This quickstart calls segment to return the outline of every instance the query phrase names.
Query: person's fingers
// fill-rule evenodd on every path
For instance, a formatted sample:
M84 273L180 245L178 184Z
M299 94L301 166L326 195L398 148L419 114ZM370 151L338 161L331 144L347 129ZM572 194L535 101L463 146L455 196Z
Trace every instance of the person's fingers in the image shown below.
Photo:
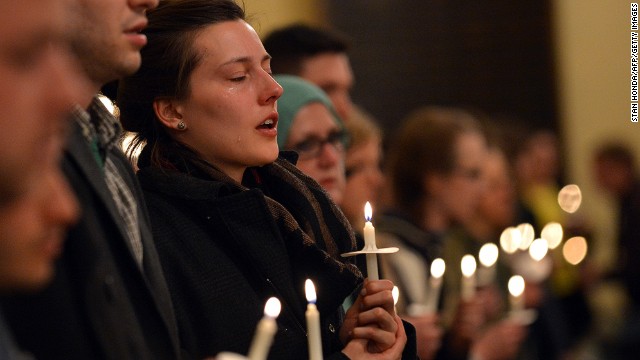
M396 334L396 338L395 342L392 347L386 350L382 355L385 355L384 359L396 360L400 360L402 358L402 354L405 346L407 342L407 338L405 330L400 317L395 316L396 326L398 330Z
M353 360L368 359L368 354L366 350L367 348L368 341L363 339L351 339L343 349L342 353L346 355L349 359Z
M396 322L394 316L390 314L384 309L380 307L377 307L363 312L358 315L358 326L375 326L381 329L395 334L397 330Z
M359 295L349 309L346 311L343 323L339 331L339 337L342 343L344 344L348 343L351 338L351 333L353 329L358 325L358 316L361 310L362 304L362 296Z
M353 329L353 339L365 339L371 342L370 343L368 348L370 352L381 352L386 350L392 347L396 341L396 337L395 333L388 332L375 327L368 326L364 327L357 327Z
M368 285L366 292L365 290L360 294L363 294L362 303L362 308L366 310L371 309L377 307L381 307L385 309L389 314L395 315L394 308L394 304L392 292L392 288L382 287L380 286L376 287L378 291L372 291Z
M373 280L365 279L365 281L361 292L363 295L375 293L386 290L392 291L394 284L389 280L381 279L383 280Z

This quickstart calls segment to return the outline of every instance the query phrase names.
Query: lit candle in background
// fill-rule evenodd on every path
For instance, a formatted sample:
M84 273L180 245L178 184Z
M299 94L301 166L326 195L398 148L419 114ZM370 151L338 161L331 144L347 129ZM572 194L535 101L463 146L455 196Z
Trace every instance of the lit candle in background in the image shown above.
M399 290L397 286L394 286L392 290L392 294L394 302L394 312L397 313L396 308L397 302L398 304L399 296Z
M305 292L308 303L305 315L307 324L307 332L309 351L309 360L322 360L323 358L320 325L320 315L315 304L317 298L315 288L313 282L308 278L305 283Z
M561 244L563 236L563 230L562 225L556 222L548 222L543 228L541 232L541 238L547 240L548 244L548 248L552 250L559 246Z
M522 239L521 232L515 227L508 227L501 233L500 240L500 244L503 250L508 254L512 254L516 252L519 248L520 244L522 243Z
M430 278L429 283L430 287L425 306L426 306L426 313L436 313L441 290L442 282L442 278L445 271L445 263L443 259L437 258L431 263L430 272Z
M499 250L496 244L490 243L485 243L481 248L479 252L479 260L482 266L478 271L478 281L480 286L487 286L491 284L495 281L496 271L495 265L497 261L499 254Z
M573 184L569 184L564 187L559 191L558 198L558 203L562 209L568 213L573 213L578 210L581 204L582 196L581 191L578 185Z
M363 230L365 243L364 250L367 251L373 251L377 250L375 236L375 229L371 223L372 215L372 208L369 202L367 201L364 208L365 218L366 222ZM366 258L368 278L371 280L379 280L378 272L377 255L374 253L367 253Z
M529 248L529 253L532 258L537 261L541 261L545 257L547 253L549 248L547 240L543 238L538 238L532 242Z
M564 258L566 261L573 265L577 265L586 258L588 247L587 242L585 238L580 236L576 236L571 238L566 241L562 249Z
M461 270L463 275L462 279L461 290L461 296L463 300L468 301L472 299L475 295L476 280L475 277L476 267L477 267L475 258L471 255L464 255L461 261Z
M532 225L528 223L522 223L517 226L517 230L520 232L521 242L519 246L519 250L527 250L531 244L535 237L535 231Z
M524 300L523 295L525 287L525 282L522 276L518 275L513 275L509 280L508 284L508 288L510 295L511 311L515 313L516 312L520 312L524 310Z
M281 305L279 300L272 296L265 305L264 316L257 325L255 334L247 357L251 360L265 360L269 352L275 334L277 330L277 326L276 319L281 310Z

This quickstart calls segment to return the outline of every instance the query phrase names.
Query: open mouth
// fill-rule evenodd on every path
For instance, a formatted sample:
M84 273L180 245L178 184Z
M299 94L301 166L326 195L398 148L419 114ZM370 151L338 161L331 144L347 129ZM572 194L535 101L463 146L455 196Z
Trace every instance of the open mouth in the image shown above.
M140 21L126 30L125 29L125 33L130 34L137 34L141 32L147 25L147 21Z
M258 129L274 129L276 125L276 122L272 119L268 119L266 120L258 126Z

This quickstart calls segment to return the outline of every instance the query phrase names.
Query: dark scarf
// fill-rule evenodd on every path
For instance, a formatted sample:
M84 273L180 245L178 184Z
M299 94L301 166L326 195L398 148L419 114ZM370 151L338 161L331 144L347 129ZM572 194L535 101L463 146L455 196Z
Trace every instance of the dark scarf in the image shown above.
M290 162L281 157L266 166L247 168L242 185L212 165L194 155L192 151L183 146L175 145L163 165L198 178L216 181L226 184L232 192L241 192L257 187L263 191L268 209L279 228L284 239L302 239L302 242L286 242L291 255L292 267L298 275L311 278L316 285L318 293L333 294L333 302L341 303L362 281L362 275L355 265L340 257L340 254L356 250L356 241L354 233L348 221L339 208L332 202L327 194L317 182L305 175ZM139 164L140 168L150 165L148 146L141 152ZM322 284L330 285L331 289L321 289ZM317 268L319 264L323 265L321 269Z

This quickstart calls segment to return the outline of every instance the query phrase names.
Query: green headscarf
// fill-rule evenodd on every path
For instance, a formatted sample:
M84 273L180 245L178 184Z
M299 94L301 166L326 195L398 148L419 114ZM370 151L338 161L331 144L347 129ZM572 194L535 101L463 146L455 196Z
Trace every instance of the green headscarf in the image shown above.
M278 131L277 142L281 150L286 144L291 126L296 115L303 107L310 103L317 102L321 103L329 109L339 127L342 128L343 124L336 112L328 96L317 86L299 77L290 75L275 75L274 77L284 90L283 94L277 101L277 108L279 115L277 127Z

